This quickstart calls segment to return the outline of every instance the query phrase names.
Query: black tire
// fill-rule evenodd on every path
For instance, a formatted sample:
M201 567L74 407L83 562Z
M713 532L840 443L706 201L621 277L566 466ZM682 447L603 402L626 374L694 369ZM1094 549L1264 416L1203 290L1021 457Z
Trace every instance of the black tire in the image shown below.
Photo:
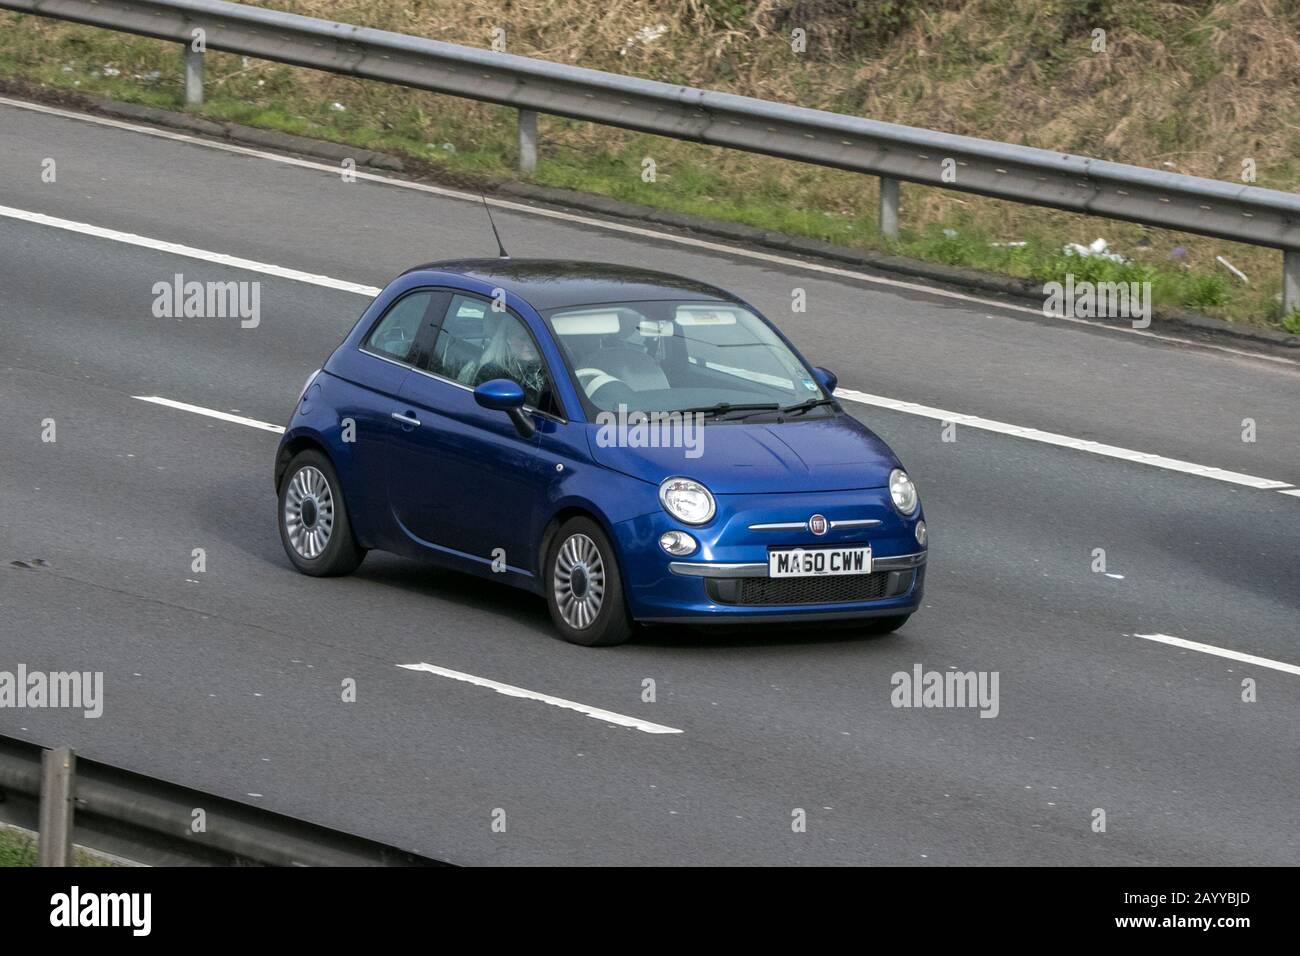
M319 577L351 574L360 564L367 553L357 543L351 527L338 476L327 457L316 450L305 450L294 457L285 472L279 493L277 522L283 547L290 560L301 573ZM291 516L298 514L298 521L291 525ZM327 502L329 525L325 526Z
M569 642L589 647L618 645L626 641L631 634L632 625L627 611L615 550L597 523L589 518L577 517L566 522L555 534L548 548L543 567L547 603L553 623L563 638ZM591 559L592 550L600 559L598 563ZM561 594L569 599L561 606Z
M863 627L864 633L875 635L883 635L891 633L902 627L911 617L911 613L899 615L871 618L864 621Z

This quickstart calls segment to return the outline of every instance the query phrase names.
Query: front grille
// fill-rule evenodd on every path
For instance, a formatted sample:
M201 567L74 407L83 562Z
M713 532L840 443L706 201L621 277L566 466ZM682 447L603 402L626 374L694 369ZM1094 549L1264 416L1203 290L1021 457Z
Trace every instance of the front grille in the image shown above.
M782 578L754 577L706 580L706 590L712 600L725 604L757 606L851 603L869 602L903 594L911 587L913 572L883 571L862 575L844 575Z

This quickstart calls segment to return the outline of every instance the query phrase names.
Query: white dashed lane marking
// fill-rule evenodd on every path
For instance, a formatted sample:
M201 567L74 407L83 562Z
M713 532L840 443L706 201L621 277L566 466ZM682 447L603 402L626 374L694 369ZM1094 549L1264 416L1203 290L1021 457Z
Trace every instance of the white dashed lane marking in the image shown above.
M258 420L156 396L132 396L134 399L233 423L281 434L285 431L284 427Z
M578 712L596 720L653 734L682 734L682 730L658 724L569 700L461 672L422 662L417 664L397 665L403 669L425 672L486 688L506 696L537 701L557 707Z
M1286 673L1300 676L1300 665L1286 663L1233 650L1188 640L1174 636L1156 633L1157 634L1136 634L1132 636L1181 648L1280 671Z

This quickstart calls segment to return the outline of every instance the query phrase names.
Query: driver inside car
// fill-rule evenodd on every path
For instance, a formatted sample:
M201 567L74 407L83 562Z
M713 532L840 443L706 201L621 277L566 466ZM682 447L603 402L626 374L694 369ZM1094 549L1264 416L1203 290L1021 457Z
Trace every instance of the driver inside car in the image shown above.
M537 406L546 387L546 376L540 354L527 330L514 319L507 317L498 322L478 363L473 363L462 372L460 379L473 387L493 379L504 378L514 381L524 389L529 404Z

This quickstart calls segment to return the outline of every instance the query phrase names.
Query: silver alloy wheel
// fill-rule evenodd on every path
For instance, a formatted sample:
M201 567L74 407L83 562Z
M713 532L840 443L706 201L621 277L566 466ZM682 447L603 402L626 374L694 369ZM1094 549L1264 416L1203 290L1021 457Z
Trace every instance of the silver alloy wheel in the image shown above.
M286 492L283 519L288 539L297 553L305 559L312 560L320 556L328 546L334 524L334 505L332 491L324 474L316 467L308 465L296 471L291 478Z
M581 532L567 537L557 554L553 577L553 588L559 612L568 625L578 630L585 629L595 621L602 606L606 580L603 562L599 549L590 537Z

